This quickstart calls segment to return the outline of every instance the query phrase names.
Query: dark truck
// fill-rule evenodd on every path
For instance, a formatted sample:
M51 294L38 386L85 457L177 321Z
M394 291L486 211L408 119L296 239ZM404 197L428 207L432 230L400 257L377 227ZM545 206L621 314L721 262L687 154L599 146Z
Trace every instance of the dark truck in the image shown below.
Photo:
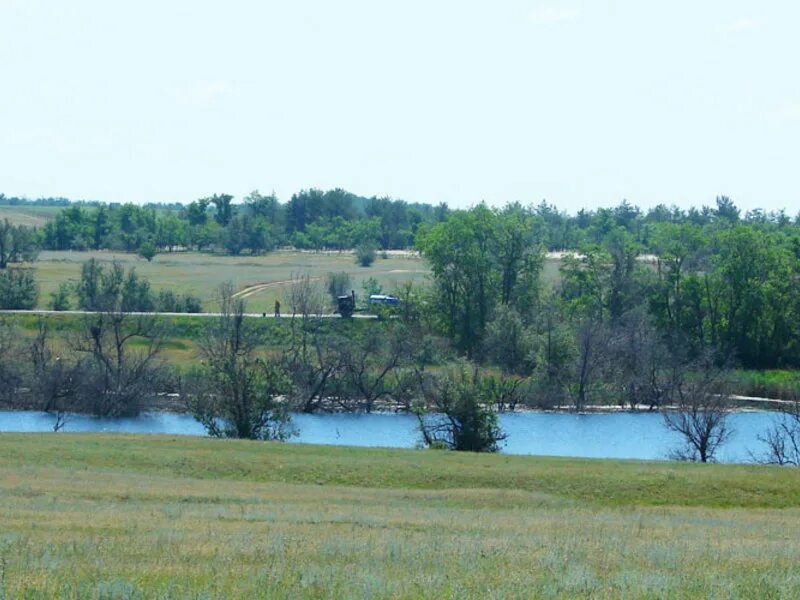
M350 295L337 296L337 312L344 318L350 318L356 310L356 299L355 292L352 290ZM371 295L368 299L368 304L371 310L377 310L379 318L383 311L381 307L388 307L397 306L401 303L398 298L388 295Z
M350 318L355 311L356 301L355 292L352 290L350 295L337 296L337 311L342 318Z

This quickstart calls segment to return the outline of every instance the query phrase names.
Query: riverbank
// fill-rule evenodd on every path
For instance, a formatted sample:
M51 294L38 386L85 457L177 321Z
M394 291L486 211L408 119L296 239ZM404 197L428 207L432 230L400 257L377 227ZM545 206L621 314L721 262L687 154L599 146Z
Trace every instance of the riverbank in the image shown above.
M574 405L566 404L546 407L518 404L513 407L508 407L496 410L500 414L521 414L530 413L553 414L657 413L661 410L677 410L678 406L653 407L646 404L639 404L635 406L615 404L611 405L585 405L578 411ZM794 405L795 401L734 395L730 397L730 407L730 413L754 411L778 412ZM190 411L184 399L178 393L161 393L156 396L144 399L141 406L141 413L152 412L169 413L189 415ZM354 409L347 409L337 402L322 402L313 414L366 414L354 404ZM406 406L384 401L376 401L373 406L372 413L415 414ZM39 407L34 403L25 401L25 397L22 393L14 402L0 402L0 410L9 411L36 411Z
M228 441L162 436L0 434L0 552L4 566L0 592L6 597L68 597L391 598L582 597L603 598L798 597L800 588L794 569L800 558L800 482L793 470L758 466L726 466L494 456L427 451L378 450Z

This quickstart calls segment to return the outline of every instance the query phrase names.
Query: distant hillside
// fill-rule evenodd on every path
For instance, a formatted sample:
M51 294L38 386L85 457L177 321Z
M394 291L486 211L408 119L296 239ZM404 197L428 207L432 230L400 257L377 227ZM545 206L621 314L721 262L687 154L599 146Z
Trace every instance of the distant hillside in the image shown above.
M6 205L0 204L0 221L7 218L12 224L19 225L41 227L56 217L63 207L55 205Z

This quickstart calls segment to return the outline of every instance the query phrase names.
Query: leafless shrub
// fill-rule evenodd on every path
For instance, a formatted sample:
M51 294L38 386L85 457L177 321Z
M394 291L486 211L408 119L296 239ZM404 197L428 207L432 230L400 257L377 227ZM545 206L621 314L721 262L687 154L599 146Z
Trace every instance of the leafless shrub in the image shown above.
M324 313L326 304L324 294L319 284L306 274L306 275L293 276L289 292L289 307L292 313L293 317L299 317L305 320Z
M292 314L288 347L283 356L283 365L292 382L291 404L303 412L313 412L321 407L324 401L334 393L339 385L337 379L341 370L341 351L344 341L332 331L326 318L321 316L325 309L325 296L320 286L307 275L294 277L290 290L289 302Z
M46 319L40 319L37 328L37 334L29 347L31 374L29 386L32 402L38 409L56 416L52 430L58 431L65 426L69 412L74 410L77 397L81 365L73 362L53 350Z
M676 384L672 396L673 407L665 407L662 411L663 420L666 427L682 436L683 445L671 453L672 459L706 462L713 462L720 447L728 441L733 432L728 422L731 406L730 399L727 393L720 393L720 385L716 373L709 368L699 373L695 379L681 381Z
M783 408L781 415L777 417L772 427L763 434L758 436L759 441L766 445L766 452L755 460L767 464L772 464L792 466L800 466L800 401L796 400Z
M610 339L610 334L606 325L600 319L588 318L579 324L576 335L576 359L574 365L573 385L569 387L575 410L580 411L587 405L591 392L598 381L608 357L608 347Z
M78 379L78 402L83 410L98 416L129 416L138 414L145 399L158 391L163 372L162 364L158 361L162 338L161 328L153 317L144 315L134 315L124 312L111 311L87 315L84 319L83 330L72 341L73 349L84 357L79 361L80 368L76 375Z
M392 396L393 391L391 375L401 365L403 360L408 354L402 326L392 323L382 326L376 323L367 328L357 336L351 337L341 349L342 374L351 400L355 401L360 409L370 413L378 400Z
M635 310L626 314L618 323L611 335L607 351L609 355L608 366L608 378L621 405L626 405L633 409L645 404L651 410L661 405L670 395L678 358L667 351L659 333L648 314L642 310Z
M0 402L14 406L22 380L22 375L17 358L20 352L19 335L15 327L0 319Z

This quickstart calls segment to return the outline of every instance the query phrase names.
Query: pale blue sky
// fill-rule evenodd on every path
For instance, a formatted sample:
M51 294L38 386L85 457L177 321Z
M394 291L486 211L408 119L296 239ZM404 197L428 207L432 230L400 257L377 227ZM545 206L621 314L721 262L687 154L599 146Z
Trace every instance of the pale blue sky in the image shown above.
M645 208L661 202L684 206L713 203L716 194L730 195L740 207L800 210L800 3L794 0L596 1L286 1L0 0L0 193L32 196L53 195L114 201L187 201L217 192L275 191L283 200L302 187L343 187L357 193L466 206L476 203L537 202L544 198L567 210L617 204L623 197Z

